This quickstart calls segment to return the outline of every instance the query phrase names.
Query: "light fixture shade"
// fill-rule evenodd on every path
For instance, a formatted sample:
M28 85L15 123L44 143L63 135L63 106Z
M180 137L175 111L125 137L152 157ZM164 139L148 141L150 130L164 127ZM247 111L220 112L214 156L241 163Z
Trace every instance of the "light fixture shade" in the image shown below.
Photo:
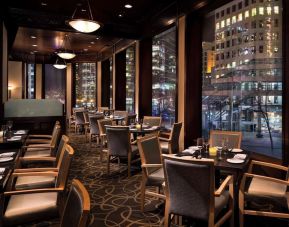
M62 59L57 57L56 60L55 64L53 64L54 67L58 69L65 69L67 67L66 62Z
M77 55L75 53L66 51L60 51L62 52L58 52L57 55L62 58L65 59L69 59L67 60L72 59Z
M72 19L68 21L68 24L76 30L80 32L86 33L90 33L95 31L101 27L101 24L98 22L93 20L83 19Z

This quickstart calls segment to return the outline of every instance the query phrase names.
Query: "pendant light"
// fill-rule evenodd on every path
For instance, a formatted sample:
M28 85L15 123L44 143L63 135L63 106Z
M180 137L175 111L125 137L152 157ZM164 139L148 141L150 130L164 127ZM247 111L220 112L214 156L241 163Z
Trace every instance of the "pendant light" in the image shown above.
M98 22L93 19L91 8L89 2L89 0L87 0L88 12L89 10L88 15L87 15L83 18L79 17L79 15L75 13L79 12L78 13L80 14L84 12L86 12L86 10L79 9L81 5L77 5L77 6L73 14L71 19L67 21L68 24L76 30L80 32L86 33L90 33L95 31L101 27L102 26L101 23Z
M63 44L61 50L58 51L57 55L62 58L65 59L71 59L75 57L77 55L71 50L70 39L69 41L69 36L66 34L63 40ZM70 50L67 49L69 48Z
M56 61L53 65L55 68L60 69L65 69L67 67L66 63L64 59L60 58L57 56Z

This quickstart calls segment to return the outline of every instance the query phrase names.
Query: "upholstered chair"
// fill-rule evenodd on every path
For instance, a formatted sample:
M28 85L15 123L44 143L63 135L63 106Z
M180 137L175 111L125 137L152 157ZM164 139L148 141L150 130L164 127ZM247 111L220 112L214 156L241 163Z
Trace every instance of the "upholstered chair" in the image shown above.
M100 160L102 163L103 157L103 153L108 151L106 150L108 149L105 149L107 146L106 127L107 126L111 126L112 124L112 120L110 119L100 119L102 120L98 120L98 124L100 133L100 146L101 144L100 153Z
M98 143L100 139L99 140L100 136L100 132L98 122L98 120L104 119L104 116L101 114L97 114L99 115L89 115L89 122L90 126L89 133L89 142L91 147L92 139L95 138L97 139L97 143Z
M161 117L155 116L144 116L143 119L143 124L147 124L151 126L156 126L160 127L161 125Z
M131 145L130 138L130 134L129 127L127 126L106 126L107 148L108 157L107 160L107 172L109 175L110 171L110 164L111 158L116 158L118 159L118 163L120 163L120 158L124 158L127 159L128 170L128 174L129 178L131 174L131 163L133 163L137 161L139 161L138 153L138 149L136 145Z
M239 148L241 147L242 133L243 132L235 131L226 131L212 130L210 131L210 135L209 142L210 146L223 146L224 142L228 148Z
M169 138L161 137L161 136L159 137L161 149L162 153L170 154L174 154L179 153L179 139L182 126L182 122L178 123L174 123L171 131L169 135Z
M115 116L124 117L124 119L119 122L117 122L121 125L126 125L127 127L128 123L128 112L126 111L115 110L114 113Z
M214 167L214 160L192 159L182 159L184 158L163 154L163 160L165 180L166 206L165 211L165 227L170 226L171 218L172 214L189 217L193 219L200 220L207 222L209 227L217 226L221 226L226 220L230 218L230 223L232 227L234 222L233 217L234 206L233 193L233 177L228 175L219 188L220 189L215 190ZM224 214L220 212L226 207L228 208ZM229 190L225 190L227 186L229 186Z
M288 167L271 163L264 162L252 160L248 169L248 172L244 174L240 184L239 193L239 217L240 227L244 227L244 215L250 215L268 217L282 218L289 219L288 192L289 180ZM263 175L258 172L258 174L255 173L255 167L268 168L275 171L280 171L281 174L284 174L285 178L277 178Z
M142 174L141 191L141 210L143 213L145 202L145 196L148 195L153 196L159 198L165 199L164 193L160 193L162 186L165 180L164 177L163 167L161 161L161 154L159 142L158 138L155 136L145 136L137 140L138 147L141 159ZM146 189L148 187L157 187L158 191L157 193Z
M79 128L83 128L84 130L85 125L84 112L85 111L76 111L75 114L75 133L81 129Z

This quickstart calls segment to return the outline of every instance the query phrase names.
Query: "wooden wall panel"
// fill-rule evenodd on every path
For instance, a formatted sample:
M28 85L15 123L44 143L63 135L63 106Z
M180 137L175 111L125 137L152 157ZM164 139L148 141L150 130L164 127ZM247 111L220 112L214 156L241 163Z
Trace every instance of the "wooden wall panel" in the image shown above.
M102 71L101 80L102 91L101 98L101 106L104 106L109 107L110 102L109 98L110 100L110 62L108 58L107 60L103 61L101 65L101 73Z
M116 54L115 59L115 105L115 109L118 110L126 110L126 50L124 50Z

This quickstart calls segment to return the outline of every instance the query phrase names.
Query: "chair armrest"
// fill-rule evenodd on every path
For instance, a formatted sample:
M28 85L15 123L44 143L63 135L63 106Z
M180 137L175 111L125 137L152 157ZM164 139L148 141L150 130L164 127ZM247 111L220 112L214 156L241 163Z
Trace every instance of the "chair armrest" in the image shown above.
M167 138L162 137L158 137L158 138L160 141L171 142L171 140Z
M36 148L45 149L49 149L54 148L54 147L48 144L40 144L38 145L34 144L36 145L31 146L33 145L26 146L22 146L22 150L23 149L27 151L30 151L27 149L32 148ZM31 150L33 151L37 150L35 149Z
M271 163L258 161L254 160L252 160L250 165L249 172L253 172L252 171L253 164L254 165L264 166L277 169L285 171L288 171L288 167L287 167L280 165Z
M277 178L269 177L255 174L247 173L246 172L243 176L243 180L245 178L253 178L253 177L261 179L266 180L277 183L289 186L289 182L287 181L281 180Z
M11 175L12 178L24 176L58 176L58 172L48 171L41 171L43 172L37 171L38 172L32 171L34 172L16 172Z
M215 191L214 195L217 197L218 197L222 194L226 187L227 186L231 184L233 184L233 178L230 174L230 176L227 176L226 178L222 183L219 188Z
M16 173L20 173L35 172L58 172L59 169L57 168L25 168L21 169L14 169L14 173L12 174Z
M33 135L28 135L28 139L31 138L39 138L40 139L41 138L45 138L50 139L53 137L50 135L40 135L42 134L36 135L37 134Z
M164 165L160 164L142 164L141 167L144 168L152 168L161 167Z
M64 191L64 187L59 187L57 188L50 188L34 189L25 190L13 191L8 191L4 192L4 196L18 195L23 194L39 193L54 192L60 192Z
M55 162L56 160L56 158L54 157L19 157L19 161L23 162L28 161L36 161L43 162L41 161L45 162L43 161L48 162Z
M30 139L28 138L25 142L25 144L30 144L28 145L32 144L30 145L37 144L49 144L51 141L51 139Z
M136 145L137 144L137 140L133 140L135 141L131 141L131 145Z

